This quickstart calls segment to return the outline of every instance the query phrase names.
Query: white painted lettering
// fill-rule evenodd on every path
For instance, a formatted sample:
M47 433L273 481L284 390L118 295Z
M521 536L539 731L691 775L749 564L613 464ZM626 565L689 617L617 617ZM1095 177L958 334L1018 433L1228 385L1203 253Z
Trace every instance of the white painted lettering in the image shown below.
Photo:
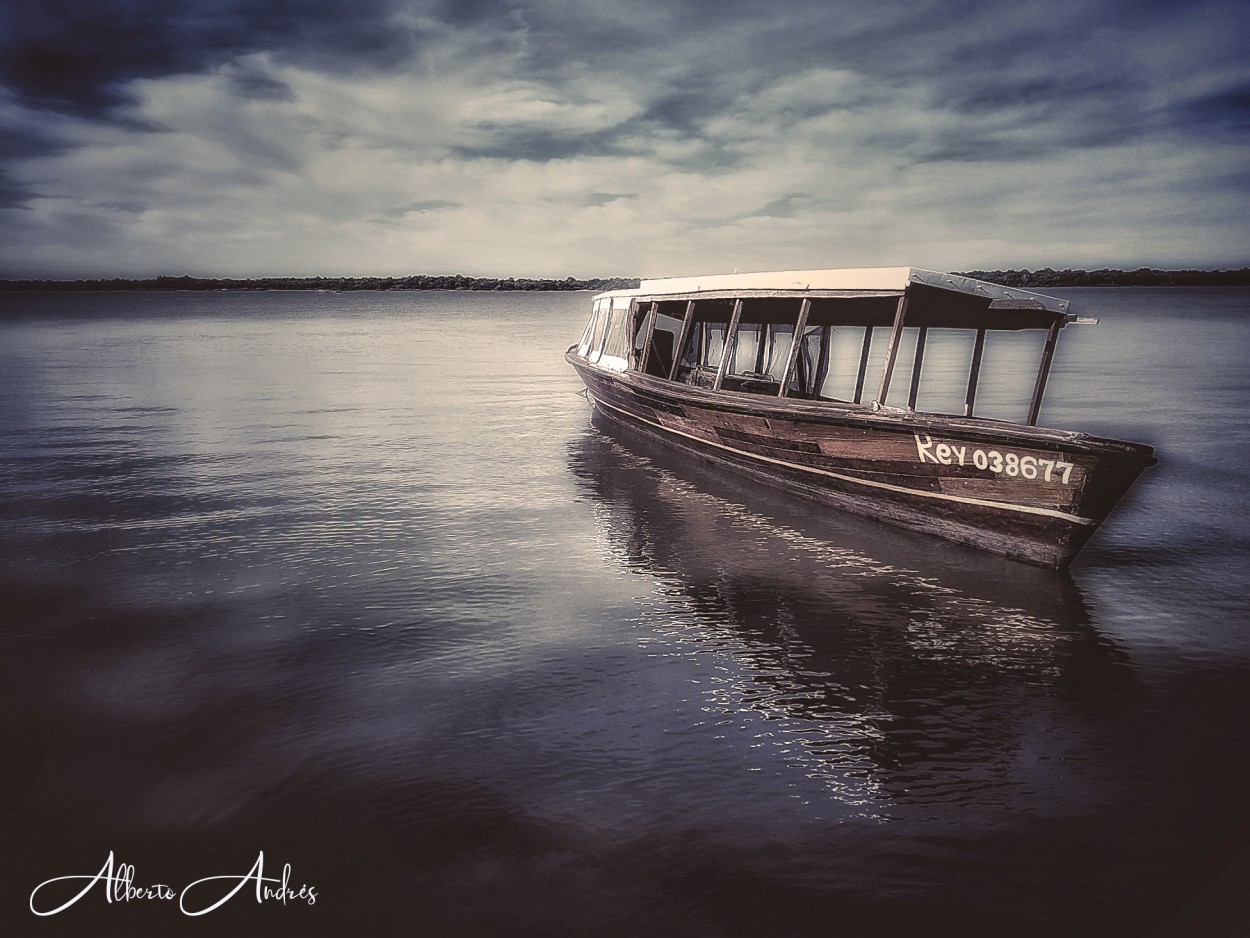
M937 458L930 451L934 444L929 436L922 437L918 434L914 436L917 447L920 462L924 463L927 461L938 463Z
M1076 468L1074 463L1041 458L1008 450L985 450L952 443L936 442L929 436L914 434L919 462L941 465L973 465L979 470L1009 477L1049 483L1053 480L1065 485L1070 484L1072 471Z

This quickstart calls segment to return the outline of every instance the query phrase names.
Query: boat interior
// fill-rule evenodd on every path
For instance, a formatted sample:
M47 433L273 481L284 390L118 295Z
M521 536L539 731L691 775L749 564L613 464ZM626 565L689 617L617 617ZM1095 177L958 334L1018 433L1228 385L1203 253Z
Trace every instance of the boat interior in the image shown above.
M936 337L947 349L957 339L967 351L962 358L958 404L945 412L973 416L987 333L1027 332L1044 334L1040 367L1024 366L1034 379L1026 423L1035 425L1060 327L1077 318L1032 302L983 296L912 283L907 290L850 295L647 296L612 294L596 298L594 311L576 353L613 370L636 372L701 388L793 399L885 405L896 362L904 348L911 354L912 369L905 407L915 411L926 347ZM867 386L870 362L882 368L881 382ZM1038 349L1034 345L1028 358L1035 364Z

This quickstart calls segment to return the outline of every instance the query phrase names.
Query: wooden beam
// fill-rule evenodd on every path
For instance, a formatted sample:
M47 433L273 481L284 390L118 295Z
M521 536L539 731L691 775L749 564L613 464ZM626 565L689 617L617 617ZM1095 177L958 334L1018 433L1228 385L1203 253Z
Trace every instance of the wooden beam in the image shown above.
M918 395L918 390L927 335L927 327L921 326L918 333L910 388L908 400L908 408L914 412Z
M658 302L653 301L650 305L647 316L646 334L637 367L638 372L645 373L650 352L658 313Z
M1027 420L1027 426L1035 426L1039 417L1041 405L1049 374L1060 329L1063 323L1061 319L1056 319L1048 331L1036 380Z
M811 306L811 300L806 298L801 301L799 314L795 327L793 339L780 385L778 397L787 397L789 385L801 348L800 346L806 326Z
M862 402L862 395L870 353L872 337L874 327L866 326L861 352L858 374L853 401L858 404Z
M732 356L736 338L736 333L740 322L743 304L742 299L736 299L734 304L730 322L725 336L721 359L712 389L715 392L720 390Z
M675 380L680 363L684 357L685 346L689 340L692 327L695 304L695 300L689 300L687 306L679 337L674 349L674 356L669 375L669 380Z
M625 331L627 339L626 359L632 367L637 364L637 351L635 347L636 333L641 305L639 299L635 298L630 300L628 311L628 326Z
M879 390L874 403L881 406L885 405L898 352L905 321L907 305L907 297L905 293L899 300L897 307L888 347Z
M964 416L968 417L972 416L973 412L986 336L986 331L983 327L977 331L970 368L964 411Z
M764 323L758 324L756 359L754 370L757 374L763 373L765 361L768 335L768 324Z
M833 327L827 325L820 327L820 351L812 379L812 392L814 396L819 397L821 388L822 376L827 377L832 339L834 331Z

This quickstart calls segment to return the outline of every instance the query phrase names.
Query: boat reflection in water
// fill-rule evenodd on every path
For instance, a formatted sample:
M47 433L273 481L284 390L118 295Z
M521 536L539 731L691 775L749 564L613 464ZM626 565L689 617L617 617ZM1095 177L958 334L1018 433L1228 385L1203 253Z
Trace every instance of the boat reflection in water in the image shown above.
M659 653L704 657L707 676L696 688L710 723L748 732L782 749L783 761L821 779L861 816L896 816L942 804L1015 809L1023 797L1060 798L1069 810L1097 794L1104 771L1094 756L1109 730L1098 720L1098 701L1132 692L1135 677L1122 652L1091 626L1089 612L1070 574L1033 567L850 516L803 514L802 505L709 470L596 416L593 427L570 445L569 464L582 490L598 504L597 522L611 562L656 582L641 608L642 639Z

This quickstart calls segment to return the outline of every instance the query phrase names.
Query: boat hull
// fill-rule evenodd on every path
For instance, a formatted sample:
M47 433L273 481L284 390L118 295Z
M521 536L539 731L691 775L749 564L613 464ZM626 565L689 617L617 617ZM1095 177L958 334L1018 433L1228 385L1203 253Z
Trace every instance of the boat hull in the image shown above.
M1050 568L1066 567L1144 470L1156 462L1148 446L1002 422L873 409L862 405L801 401L747 393L712 392L641 374L606 370L571 353L566 357L579 373L597 410L606 418L664 444L817 503Z

